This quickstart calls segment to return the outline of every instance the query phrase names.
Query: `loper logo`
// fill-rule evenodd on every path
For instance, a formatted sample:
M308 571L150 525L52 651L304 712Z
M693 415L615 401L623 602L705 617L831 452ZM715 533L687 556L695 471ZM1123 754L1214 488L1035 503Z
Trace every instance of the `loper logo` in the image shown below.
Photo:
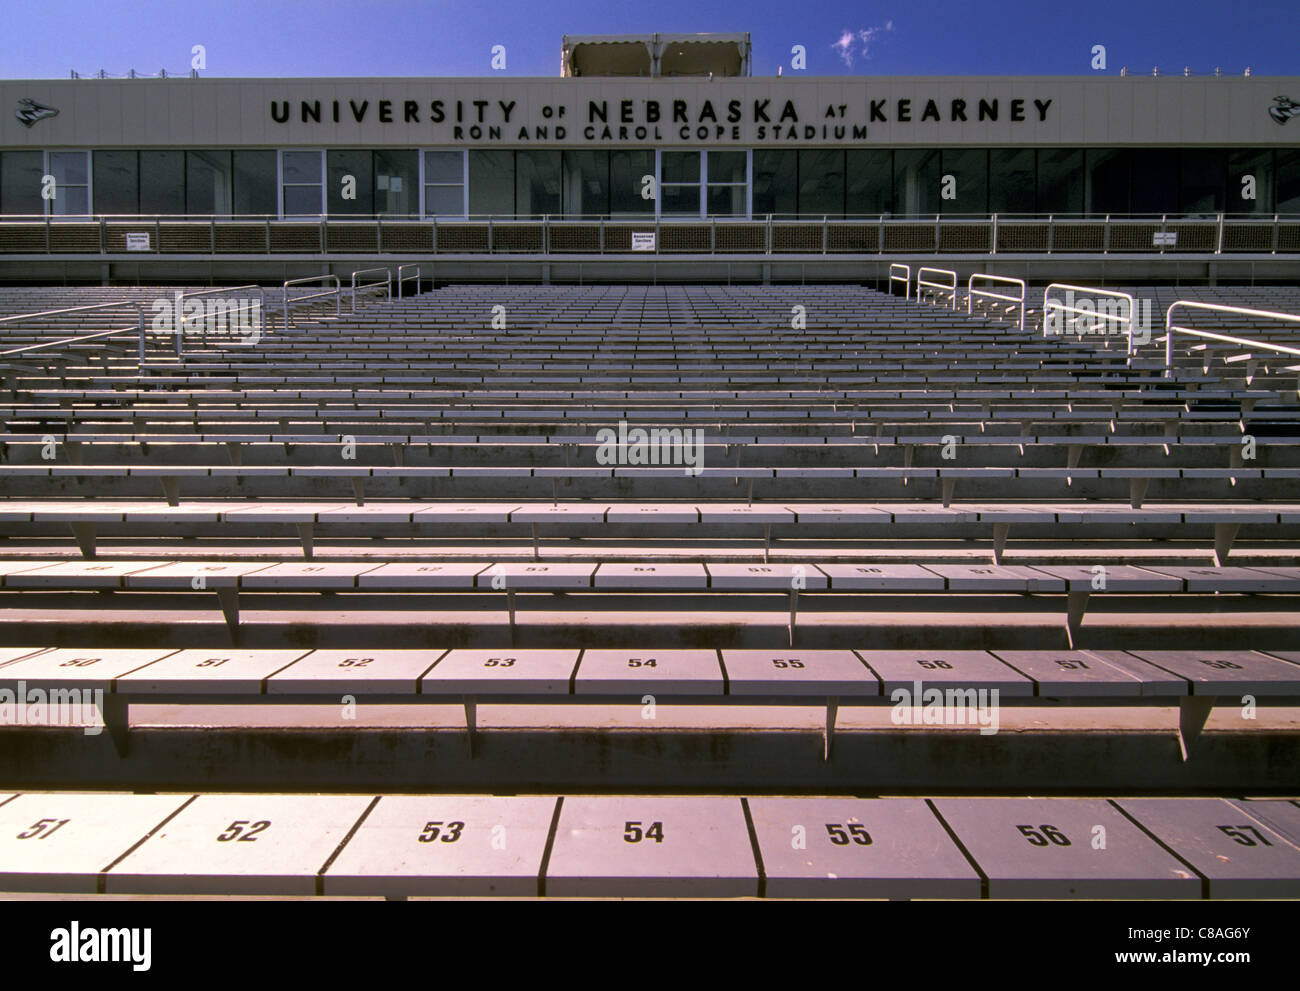
M1277 124L1284 124L1291 118L1300 116L1300 103L1296 103L1286 96L1278 96L1273 99L1276 105L1268 108L1269 115Z
M40 104L29 98L23 98L18 101L18 108L15 112L15 116L26 128L31 128L36 122L60 114L58 109Z

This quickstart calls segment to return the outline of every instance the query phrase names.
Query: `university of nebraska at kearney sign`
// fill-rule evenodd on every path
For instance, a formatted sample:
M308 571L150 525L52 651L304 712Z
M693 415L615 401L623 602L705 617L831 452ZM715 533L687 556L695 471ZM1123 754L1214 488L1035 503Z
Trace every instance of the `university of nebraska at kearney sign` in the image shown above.
M1053 100L1037 98L865 99L859 107L846 102L808 107L808 99L676 97L669 99L587 99L585 105L543 104L526 116L515 99L395 99L270 100L269 113L275 123L327 124L370 123L422 126L436 130L436 139L454 142L563 143L693 141L762 143L866 141L870 123L966 123L1047 121Z

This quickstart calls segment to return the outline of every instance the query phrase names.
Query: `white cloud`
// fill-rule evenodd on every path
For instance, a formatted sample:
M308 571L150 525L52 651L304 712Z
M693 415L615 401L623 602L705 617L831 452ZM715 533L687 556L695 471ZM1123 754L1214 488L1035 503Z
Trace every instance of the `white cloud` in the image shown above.
M855 57L870 59L870 47L881 33L893 31L893 20L887 20L883 26L876 26L855 31L844 29L838 39L830 45L844 62L847 67L853 67Z

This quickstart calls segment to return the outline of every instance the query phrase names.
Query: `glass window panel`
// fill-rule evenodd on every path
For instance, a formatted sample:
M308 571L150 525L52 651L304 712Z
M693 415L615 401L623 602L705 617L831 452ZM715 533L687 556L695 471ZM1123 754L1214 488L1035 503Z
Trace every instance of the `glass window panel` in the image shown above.
M185 213L185 154L180 151L141 151L139 157L140 191L140 213L145 214L178 215Z
M1042 149L1037 152L1038 181L1036 203L1036 211L1041 214L1078 214L1084 212L1084 177L1083 172L1084 158L1083 151L1078 149Z
M42 177L44 173L43 154L39 151L0 151L0 212L11 215L43 215L45 211L41 193Z
M418 212L419 157L416 150L378 150L373 153L374 173L374 212L381 215L416 216Z
M940 156L937 150L918 149L896 150L894 160L894 208L897 213L908 215L935 214L939 212Z
M1229 213L1268 214L1273 212L1274 187L1273 154L1271 150L1240 150L1229 152L1227 158L1227 182L1225 210ZM1247 199L1242 194L1249 188L1243 181L1248 175L1254 179L1254 199Z
M654 152L650 150L639 150L621 151L610 151L610 212L614 215L630 217L642 217L653 216L655 204L653 199L644 199L641 194L644 187L644 176L653 176L655 171Z
M320 153L316 151L285 151L282 156L282 179L284 183L319 183L321 179L321 172Z
M1227 158L1224 151L1216 149L1185 149L1181 156L1181 186L1178 209L1184 213L1215 214L1223 210Z
M661 208L661 213L666 216L681 216L686 215L698 217L700 212L700 187L696 185L681 185L669 186L665 185L660 188Z
M745 217L747 213L747 186L734 184L717 186L710 184L708 188L707 201L707 214L713 216ZM694 187L679 187L684 189Z
M755 217L770 215L791 215L797 213L797 173L798 151L782 149L756 149L753 153L753 213Z
M1171 149L1144 149L1133 152L1132 161L1132 189L1131 212L1135 214L1159 214L1172 213L1178 211L1179 179L1179 151Z
M989 154L989 211L1001 214L1032 214L1035 210L1035 150L1028 148L992 149Z
M426 186L425 207L427 216L463 216L465 211L463 196L463 187L459 186L444 185L446 186Z
M57 187L56 197L51 203L51 214L57 216L83 216L89 213L89 192L87 186L67 185Z
M1130 202L1130 153L1125 150L1098 150L1088 149L1086 155L1086 209L1089 214L1100 215L1112 213L1125 214L1129 212Z
M469 182L470 212L474 215L497 215L512 216L515 211L514 153L510 151L492 150L469 150Z
M847 213L851 216L881 215L891 211L893 152L886 150L849 149L846 156L847 188Z
M568 217L595 217L609 213L609 153L604 151L564 151L563 156L563 214Z
M720 183L744 183L748 181L747 172L747 154L743 151L710 151L707 158L708 181L710 185Z
M700 153L695 151L683 152L665 152L661 153L661 183L694 182L698 183L700 179Z
M186 212L190 214L227 215L231 212L231 157L229 151L188 151L186 155Z
M988 210L988 159L986 149L964 149L960 150L944 150L941 154L940 196L938 200L941 212L945 214L986 214ZM942 186L946 176L952 176L955 181L953 189L955 196L951 199L943 199Z
M1300 150L1280 150L1276 152L1277 202L1276 213L1300 213Z
M320 186L297 185L295 186L285 186L283 191L285 216L319 216L321 211Z
M95 210L99 214L122 215L136 214L139 209L139 173L137 151L96 151L93 155L93 178Z
M522 217L539 217L543 215L557 215L562 212L561 193L561 155L559 151L521 150L516 152L516 215Z
M276 172L275 151L255 151L234 151L232 157L233 183L232 211L239 215L259 215L274 216L276 212Z
M332 215L355 215L368 216L375 213L373 154L370 150L327 150L326 155L326 200L328 213ZM353 198L347 199L343 197L344 178L352 175Z
M54 176L58 186L71 185L85 185L88 181L87 153L82 151L73 152L50 152L49 161L50 174Z
M844 167L844 151L836 149L804 150L798 153L798 214L810 217L841 217L843 210L845 186Z
M425 183L450 183L459 184L463 182L463 153L459 151L425 151Z

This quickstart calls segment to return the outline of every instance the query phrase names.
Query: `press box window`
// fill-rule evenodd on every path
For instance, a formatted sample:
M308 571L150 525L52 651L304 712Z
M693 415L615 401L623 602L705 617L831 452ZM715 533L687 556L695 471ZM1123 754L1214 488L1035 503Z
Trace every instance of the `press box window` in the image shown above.
M87 216L90 212L90 186L89 157L87 151L46 152L46 175L53 176L55 193L54 198L48 201L50 216Z
M395 149L386 149L374 151L375 201L375 212L382 216L418 217L420 184L419 169L419 155L415 150Z
M685 152L661 152L660 161L660 213L664 216L684 216L699 217L701 210L700 198L701 186L701 153L697 151Z
M323 152L319 150L306 151L281 151L281 214L286 217L318 217L324 213L323 194Z
M466 216L467 208L465 178L465 152L460 150L450 151L427 151L423 152L424 216L429 217L449 216L458 217Z
M744 151L715 151L704 153L707 185L706 216L746 217L749 211L748 153Z

